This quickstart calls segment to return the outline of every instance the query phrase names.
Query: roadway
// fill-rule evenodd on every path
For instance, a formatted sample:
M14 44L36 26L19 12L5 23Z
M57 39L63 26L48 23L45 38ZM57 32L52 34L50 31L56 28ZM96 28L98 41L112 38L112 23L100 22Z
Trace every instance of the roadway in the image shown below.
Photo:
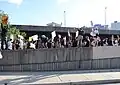
M0 85L3 85L4 83L8 83L8 85L31 85L29 84L36 85L57 85L59 82L61 85L65 84L63 85L70 85L67 83L71 83L71 85L75 85L80 84L86 85L91 83L93 85L120 85L120 71L116 70L118 71L111 72L107 70L108 71L103 70L101 71L97 70L99 71L70 71L48 72L0 72ZM103 83L112 83L114 82L118 82L115 84L100 84Z
M120 85L120 83L113 83L111 84L95 84L98 85Z

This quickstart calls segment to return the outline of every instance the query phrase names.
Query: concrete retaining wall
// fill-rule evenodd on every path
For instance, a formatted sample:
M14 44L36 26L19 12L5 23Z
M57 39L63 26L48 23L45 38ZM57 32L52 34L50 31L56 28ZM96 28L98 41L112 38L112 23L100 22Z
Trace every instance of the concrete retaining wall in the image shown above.
M97 59L110 58L120 57L120 46L104 46L102 47L93 47L93 59Z
M79 61L73 61L59 62L43 63L25 64L7 65L0 65L0 71L56 71L71 70L89 70L104 69L119 69L120 67L120 58L112 58L110 59L101 59L89 60L83 61L77 60Z
M31 50L25 50L11 51L7 50L9 51L2 51L3 57L4 58L0 60L0 65L18 64L22 64L35 63L41 63L56 62L68 61L83 60L88 60L92 59L93 54L92 50L93 52L92 48L60 48L58 49L47 49Z
M10 51L3 51L2 53L4 57L0 61L0 71L54 71L71 70L85 70L102 69L115 69L120 68L120 51L119 53L120 47L90 47L88 48L69 48L51 49L46 49L32 50L28 50Z

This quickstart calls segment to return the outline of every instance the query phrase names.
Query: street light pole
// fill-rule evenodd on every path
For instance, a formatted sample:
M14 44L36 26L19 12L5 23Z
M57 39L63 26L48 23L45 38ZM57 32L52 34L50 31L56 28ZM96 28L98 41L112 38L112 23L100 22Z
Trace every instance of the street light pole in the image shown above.
M106 20L107 15L106 17L107 7L105 7L105 28L106 30L106 26L107 18Z
M64 11L64 27L66 27L66 11Z

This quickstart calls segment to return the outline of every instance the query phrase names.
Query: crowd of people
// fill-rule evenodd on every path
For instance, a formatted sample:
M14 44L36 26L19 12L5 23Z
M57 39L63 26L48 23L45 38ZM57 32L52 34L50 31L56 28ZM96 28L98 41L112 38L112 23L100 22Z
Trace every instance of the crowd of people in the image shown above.
M110 37L112 38L101 38L97 33L96 36L87 36L84 34L84 30L78 30L78 36L76 36L74 37L68 34L68 36L56 35L55 34L54 38L49 38L44 35L43 35L36 40L32 39L27 41L27 40L19 38L19 37L13 41L14 40L10 39L7 42L6 49L11 50L26 49L34 49L49 48L62 48L77 47L89 47L104 46L119 46L120 44L120 39L118 35L116 38L113 36Z

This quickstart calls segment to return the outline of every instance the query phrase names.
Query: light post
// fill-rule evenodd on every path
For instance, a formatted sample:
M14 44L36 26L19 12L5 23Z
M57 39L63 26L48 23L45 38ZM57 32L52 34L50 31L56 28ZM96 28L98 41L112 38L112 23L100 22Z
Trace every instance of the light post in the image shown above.
M107 7L105 7L105 30L106 28L107 17L106 12L107 14Z
M66 27L66 11L64 11L64 27Z

